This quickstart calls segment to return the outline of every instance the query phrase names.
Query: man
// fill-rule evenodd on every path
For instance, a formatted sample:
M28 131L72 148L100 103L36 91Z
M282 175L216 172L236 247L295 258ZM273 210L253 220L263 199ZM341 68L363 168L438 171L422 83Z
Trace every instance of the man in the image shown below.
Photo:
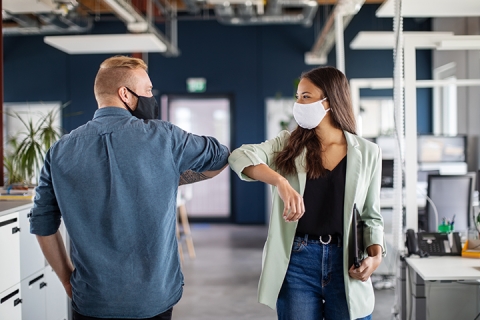
M73 319L171 319L172 307L181 299L183 283L175 234L177 188L183 172L181 183L189 183L213 177L226 167L229 150L214 138L192 135L165 121L157 120L158 110L145 63L139 59L121 56L108 58L102 63L95 79L94 90L99 109L95 113L93 120L65 135L48 151L38 184L31 219L31 233L36 234L45 257L55 271L72 301ZM71 240L71 262L67 255L58 228L62 217Z

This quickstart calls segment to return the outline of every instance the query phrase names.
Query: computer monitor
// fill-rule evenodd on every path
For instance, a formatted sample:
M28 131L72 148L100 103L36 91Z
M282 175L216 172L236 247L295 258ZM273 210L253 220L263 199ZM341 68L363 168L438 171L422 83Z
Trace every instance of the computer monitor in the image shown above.
M467 157L466 156L467 144L465 135L449 136L419 135L417 138L417 150L418 162L422 163L451 162L465 162Z
M428 181L428 176L431 175L439 175L441 171L437 170L418 170L417 173L417 181L427 183Z
M455 215L454 223L454 231L463 232L467 231L470 224L472 188L473 178L471 174L465 175L428 175L428 181L427 194L434 204L438 212L438 224L442 224L443 219L451 221ZM427 200L426 210L426 214L428 222L428 232L438 232L438 225L435 224L435 214L431 205Z

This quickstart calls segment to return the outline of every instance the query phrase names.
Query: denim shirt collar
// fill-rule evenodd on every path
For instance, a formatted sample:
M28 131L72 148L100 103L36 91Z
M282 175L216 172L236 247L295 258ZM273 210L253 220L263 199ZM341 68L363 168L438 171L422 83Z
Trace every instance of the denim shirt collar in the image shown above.
M106 116L132 116L130 112L127 110L123 108L117 107L111 106L113 107L105 107L97 109L95 112L93 119Z

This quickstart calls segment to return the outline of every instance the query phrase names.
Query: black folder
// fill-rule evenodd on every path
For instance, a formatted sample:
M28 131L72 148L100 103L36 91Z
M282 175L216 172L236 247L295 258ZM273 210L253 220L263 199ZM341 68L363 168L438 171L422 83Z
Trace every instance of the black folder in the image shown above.
M364 222L362 221L358 210L355 203L354 205L352 215L353 242L353 263L355 268L360 267L361 262L363 258L364 249L363 234Z

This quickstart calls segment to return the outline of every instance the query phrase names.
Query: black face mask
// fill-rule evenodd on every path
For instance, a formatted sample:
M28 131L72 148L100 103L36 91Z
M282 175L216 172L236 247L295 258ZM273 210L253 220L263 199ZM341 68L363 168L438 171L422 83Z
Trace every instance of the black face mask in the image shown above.
M159 110L157 102L154 96L150 97L140 96L138 95L127 87L126 88L127 90L138 98L137 108L133 110L124 102L125 105L132 115L140 119L146 120L149 119L158 119L159 114Z

